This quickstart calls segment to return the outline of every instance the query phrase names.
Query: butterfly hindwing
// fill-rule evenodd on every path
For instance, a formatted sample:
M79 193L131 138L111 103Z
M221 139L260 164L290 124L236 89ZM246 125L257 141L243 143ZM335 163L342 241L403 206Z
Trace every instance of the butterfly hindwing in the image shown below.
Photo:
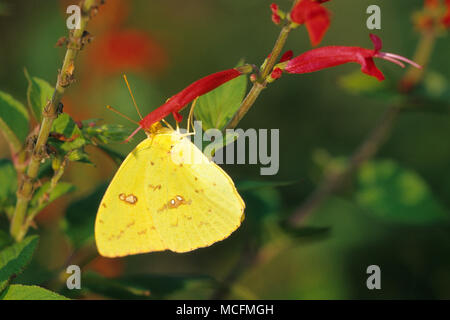
M103 197L96 217L95 236L98 249L103 256L114 257L169 249L175 252L185 252L210 245L227 237L239 227L243 218L245 205L234 186L230 177L219 167L204 156L200 150L180 133L166 128L161 130L142 142L127 157L120 167Z
M195 145L178 133L174 132L169 135L157 135L154 142L154 146L164 151L161 158L155 158L156 163L161 160L164 170L158 171L151 168L147 171L147 179L151 181L151 185L155 185L157 181L166 181L157 192L162 196L155 197L155 202L151 205L154 221L164 243L171 250L177 252L185 252L210 245L225 238L238 228L242 220L245 205L235 188L233 182L225 172L215 164L207 159ZM151 195L156 191L149 190Z

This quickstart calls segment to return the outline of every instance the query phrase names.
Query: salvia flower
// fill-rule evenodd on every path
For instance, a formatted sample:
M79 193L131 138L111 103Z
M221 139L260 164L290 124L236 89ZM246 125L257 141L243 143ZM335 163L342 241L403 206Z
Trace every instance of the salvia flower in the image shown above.
M327 9L322 6L321 4L329 0L320 0L316 1L312 0L300 0L293 9L290 14L291 21L297 24L301 25L305 25L308 31L311 43L314 47L320 43L329 27L330 23L330 15Z
M360 64L362 72L366 74L374 77L381 81L385 79L384 75L375 65L373 58L380 58L394 63L402 67L406 67L403 62L408 63L417 68L421 68L421 66L406 58L395 54L389 53L381 52L382 46L382 41L378 36L371 34L370 36L375 48L373 50L358 47L338 46L330 46L314 49L292 59L287 63L284 69L287 73L300 74L313 72L347 63L354 62Z
M195 99L213 90L223 84L245 73L249 73L252 71L252 67L244 64L244 66L226 70L215 73L202 78L196 81L181 91L170 98L162 105L150 113L139 122L140 126L125 140L128 141L141 129L149 129L155 123L172 114L177 122L181 122L182 118L178 112Z

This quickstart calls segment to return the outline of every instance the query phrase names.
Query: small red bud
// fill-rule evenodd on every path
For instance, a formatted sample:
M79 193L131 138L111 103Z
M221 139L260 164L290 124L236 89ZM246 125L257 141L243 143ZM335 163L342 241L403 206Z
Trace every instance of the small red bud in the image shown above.
M291 50L289 50L285 52L280 59L279 63L280 62L281 63L289 60L292 59L293 55L293 51Z
M279 68L275 68L271 74L271 78L275 80L281 78L283 71Z

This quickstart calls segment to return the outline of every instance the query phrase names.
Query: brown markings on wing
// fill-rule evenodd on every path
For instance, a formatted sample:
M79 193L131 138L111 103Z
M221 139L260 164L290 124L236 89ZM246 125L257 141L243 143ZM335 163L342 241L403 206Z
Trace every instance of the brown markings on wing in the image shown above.
M175 209L182 205L190 205L192 202L192 200L190 200L186 201L183 196L179 195L176 195L176 196L168 201L164 206L159 209L158 208L158 212L165 211L163 210L170 209Z
M128 204L135 205L137 203L138 199L134 194L125 195L127 194L124 193L122 193L118 196L120 200Z
M160 190L162 187L160 184L156 185L157 186L150 184L149 183L149 188L153 189L153 191Z

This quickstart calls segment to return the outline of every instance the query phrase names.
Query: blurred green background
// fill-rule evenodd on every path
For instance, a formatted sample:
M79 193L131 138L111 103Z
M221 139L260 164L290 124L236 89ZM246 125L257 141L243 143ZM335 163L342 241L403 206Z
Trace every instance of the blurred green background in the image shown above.
M168 252L147 254L118 259L97 259L85 267L107 277L104 288L137 275L153 275L161 281L149 281L149 291L163 286L161 298L210 298L216 288L215 282L189 277L171 291L169 283L162 275L199 275L230 282L231 289L226 298L293 299L353 299L450 298L450 225L447 220L450 203L450 120L448 108L434 112L432 103L422 109L403 113L388 140L367 170L375 170L381 191L390 191L391 203L381 204L383 214L375 214L364 205L364 172L360 172L354 184L343 189L325 203L304 222L305 226L325 228L326 232L311 237L299 235L284 246L286 236L276 223L277 218L291 214L314 189L320 180L322 167L316 162L318 152L326 151L332 157L346 157L352 154L388 106L382 100L350 94L338 86L339 78L359 69L358 65L350 64L319 72L299 76L285 75L266 90L240 124L242 128L280 128L280 170L276 176L260 177L258 165L229 165L223 167L238 184L243 181L297 181L287 186L260 188L242 192L247 204L246 219L241 228L224 241L183 255ZM96 38L81 53L77 62L76 81L63 99L66 111L76 120L100 118L109 123L123 123L133 129L131 125L105 108L108 103L137 119L121 75L127 73L138 104L144 114L159 106L169 97L202 76L233 67L242 57L247 62L260 65L272 48L279 30L270 20L270 1L260 0L123 1L109 0L87 28ZM54 84L63 58L64 49L54 47L57 39L66 34L65 9L70 1L1 1L5 9L0 17L0 88L26 104L27 83L23 69ZM94 218L98 196L91 196L91 205L84 198L109 181L118 167L94 148L88 149L96 166L72 163L63 180L76 184L77 192L52 204L37 218L41 240L38 253L31 266L17 281L56 288L54 275L77 249L64 230L65 214L76 216L79 210L87 212ZM419 36L412 24L412 13L422 8L423 0L382 1L378 0L336 0L326 4L332 13L332 24L321 45L345 45L372 48L366 25L366 7L376 3L382 8L382 29L374 32L383 39L385 51L412 58ZM450 37L439 37L427 71L445 83L450 79ZM248 246L262 248L269 258L240 267L237 279L226 278ZM426 193L427 202L419 207L407 206L406 219L397 219L397 193L416 192L416 198ZM138 40L123 40L122 47L134 46L144 54L128 56L124 49L116 56L108 55L108 42L119 34L130 35ZM291 33L286 47L297 55L311 48L305 27ZM366 287L366 267L372 264L380 265L382 273L382 290L369 291ZM405 70L379 59L377 65L391 82L399 81ZM408 173L409 178L400 191L393 187L396 181L382 178L383 169ZM93 274L85 283L90 288L79 297L108 297ZM141 134L130 143L113 147L125 155L145 136ZM140 297L139 293L124 289L112 297ZM3 137L0 141L0 158L9 158L9 153ZM291 7L291 1L279 0L278 5L286 10ZM408 219L409 214L419 219Z

